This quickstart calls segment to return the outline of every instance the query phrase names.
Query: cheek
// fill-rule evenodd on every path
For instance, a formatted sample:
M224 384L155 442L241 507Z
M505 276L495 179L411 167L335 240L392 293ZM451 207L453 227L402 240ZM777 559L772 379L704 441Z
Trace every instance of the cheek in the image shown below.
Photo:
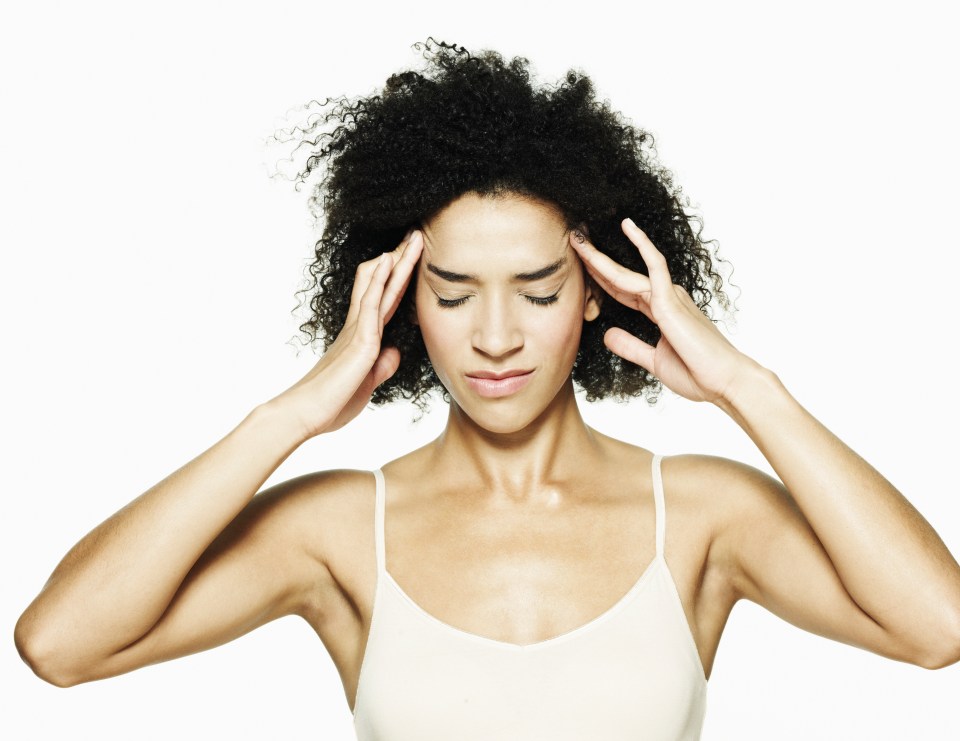
M541 346L560 349L565 357L569 356L575 358L578 348L582 327L583 317L582 310L577 306L558 308L554 311L544 311L544 316L538 325L533 335Z
M583 305L585 298L584 286L571 278L561 290L567 294L558 304L551 307L543 307L542 316L538 317L536 336L554 347L562 347L575 357L584 319Z

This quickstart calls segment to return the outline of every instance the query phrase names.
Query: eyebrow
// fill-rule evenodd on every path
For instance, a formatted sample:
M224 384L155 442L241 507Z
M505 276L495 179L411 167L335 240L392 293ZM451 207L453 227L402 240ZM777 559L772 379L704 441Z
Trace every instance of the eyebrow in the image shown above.
M553 275L567 263L566 255L553 263L542 268L529 272L523 272L515 274L512 279L516 281L535 281ZM477 276L450 271L439 267L429 262L425 262L427 270L448 281L458 283L475 283L479 280Z

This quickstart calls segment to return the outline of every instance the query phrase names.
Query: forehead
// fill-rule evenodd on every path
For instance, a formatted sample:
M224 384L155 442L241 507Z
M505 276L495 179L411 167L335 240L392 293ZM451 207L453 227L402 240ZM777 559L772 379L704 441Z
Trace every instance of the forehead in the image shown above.
M564 256L569 248L567 240L568 228L562 215L557 208L548 203L514 196L500 197L486 197L469 192L453 201L433 217L423 223L424 246L423 259L446 269L493 277L538 269Z

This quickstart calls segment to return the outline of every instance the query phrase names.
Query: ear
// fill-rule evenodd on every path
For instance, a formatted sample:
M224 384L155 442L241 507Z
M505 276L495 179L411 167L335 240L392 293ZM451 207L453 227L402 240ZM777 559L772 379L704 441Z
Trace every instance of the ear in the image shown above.
M584 268L585 290L584 315L584 321L593 321L599 315L604 293L602 290Z

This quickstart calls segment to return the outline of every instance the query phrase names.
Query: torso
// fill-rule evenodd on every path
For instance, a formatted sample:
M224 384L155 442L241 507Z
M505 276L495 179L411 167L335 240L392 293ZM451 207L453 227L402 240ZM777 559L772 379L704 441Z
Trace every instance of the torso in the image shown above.
M417 604L444 623L464 631L515 644L530 644L565 633L601 615L627 592L655 557L655 518L649 451L602 436L608 452L603 470L586 471L582 480L558 482L552 493L558 504L551 507L544 502L492 508L470 493L470 483L439 481L424 468L423 448L382 467L388 493L385 515L386 567L391 576ZM662 467L666 512L664 556L675 583L706 674L709 678L722 631L736 599L727 574L710 556L720 520L716 508L710 508L710 482L702 467L682 456L664 459ZM376 578L374 527L374 477L367 472L356 472L330 518L336 518L337 534L326 541L324 557L329 573L318 599L323 611L306 616L320 637L339 671L349 706L353 708L373 607Z

